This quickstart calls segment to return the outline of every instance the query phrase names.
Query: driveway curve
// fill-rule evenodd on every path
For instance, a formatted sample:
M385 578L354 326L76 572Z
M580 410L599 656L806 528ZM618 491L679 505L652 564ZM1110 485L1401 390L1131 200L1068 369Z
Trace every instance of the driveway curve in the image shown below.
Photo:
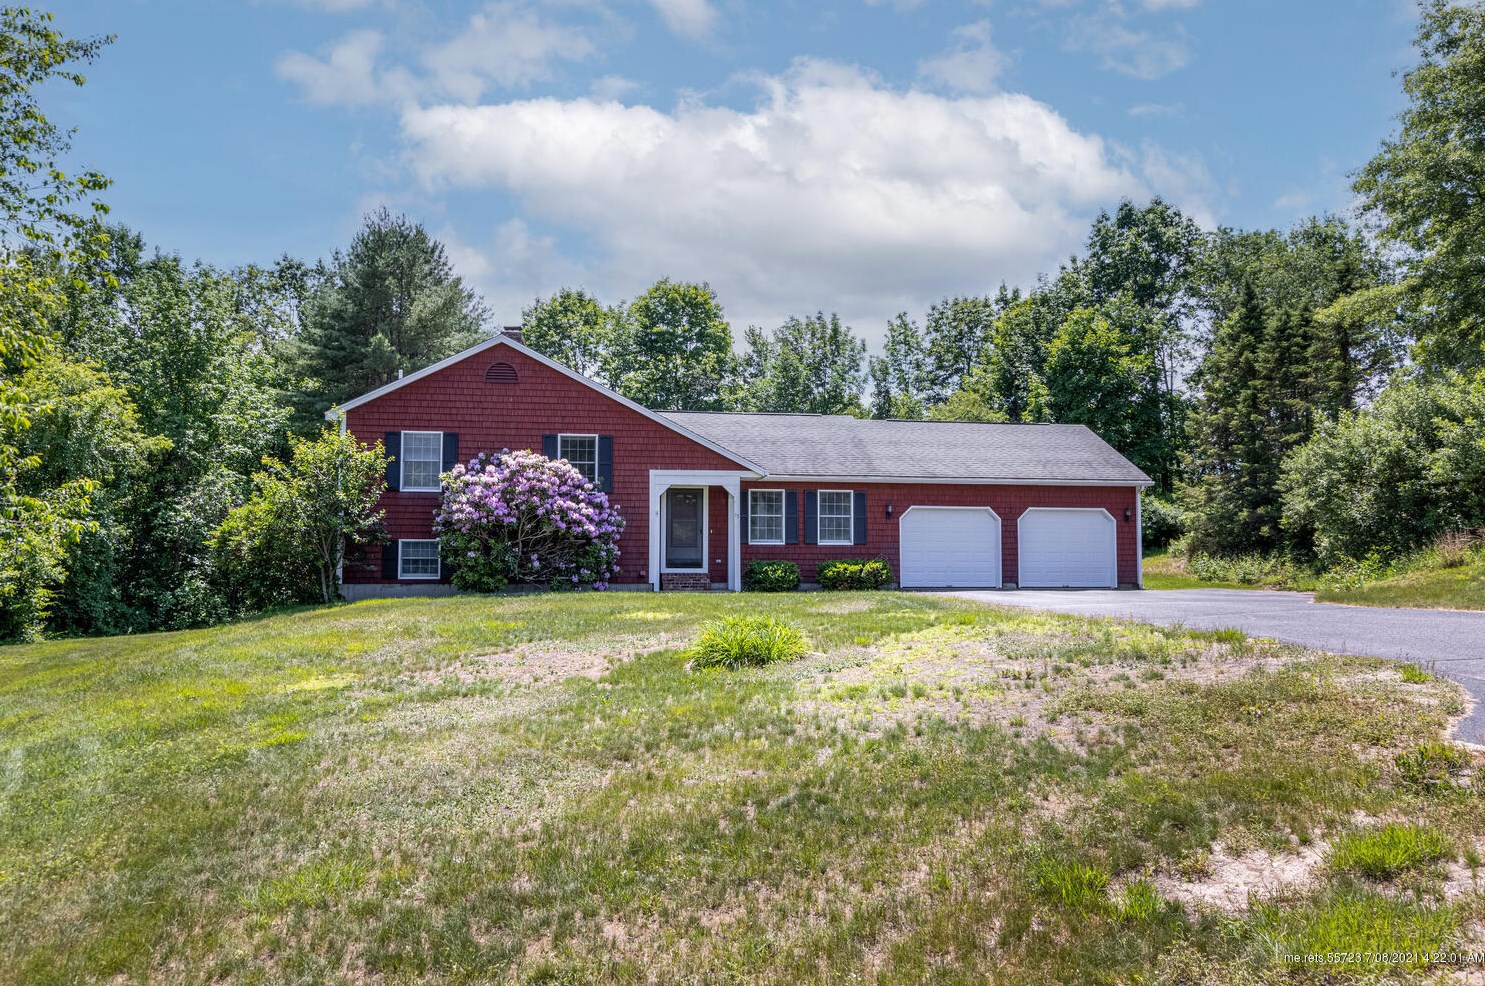
M1112 617L1194 629L1237 628L1251 636L1266 637L1330 652L1397 659L1420 664L1465 686L1475 703L1455 731L1459 739L1485 745L1485 612L1363 607L1314 602L1311 594L1279 591L1194 589L1190 590L1057 590L957 591L946 594L989 604L1099 617Z

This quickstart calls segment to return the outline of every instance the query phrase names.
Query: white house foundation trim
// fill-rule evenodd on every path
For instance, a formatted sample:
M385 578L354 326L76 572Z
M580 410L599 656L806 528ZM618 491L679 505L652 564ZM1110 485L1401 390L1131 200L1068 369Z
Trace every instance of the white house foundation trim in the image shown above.
M728 496L726 541L727 547L727 588L732 591L741 591L741 504L740 483L745 478L756 478L756 473L722 470L649 470L648 582L656 592L660 589L664 527L662 500L665 492L672 487L722 487ZM704 554L702 571L710 571L710 558ZM709 515L703 517L703 525L710 522Z

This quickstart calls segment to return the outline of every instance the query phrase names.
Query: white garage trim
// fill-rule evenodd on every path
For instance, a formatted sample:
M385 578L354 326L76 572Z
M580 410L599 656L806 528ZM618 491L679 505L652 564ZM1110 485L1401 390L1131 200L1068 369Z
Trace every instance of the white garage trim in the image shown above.
M993 573L983 580L984 584L999 588L1002 584L1003 529L1001 517L989 506L957 506L915 505L907 508L899 517L899 547L898 570L900 583L903 588L922 587L954 587L977 588L982 585L959 585L952 582L935 581L930 578L913 580L909 576L905 547L907 541L904 525L908 524L910 515L917 511L920 517L928 513L980 513L986 515L993 521L994 529L993 544L988 548L987 555L993 563Z
M1023 588L1045 588L1074 587L1042 582L1028 584L1025 574L1028 552L1023 530L1027 518L1051 515L1069 515L1073 514L1100 515L1107 521L1110 534L1107 568L1101 573L1101 581L1089 579L1087 585L1079 585L1075 587L1117 588L1117 537L1118 525L1114 517L1105 508L1080 508L1034 507L1024 510L1017 522L1018 585Z

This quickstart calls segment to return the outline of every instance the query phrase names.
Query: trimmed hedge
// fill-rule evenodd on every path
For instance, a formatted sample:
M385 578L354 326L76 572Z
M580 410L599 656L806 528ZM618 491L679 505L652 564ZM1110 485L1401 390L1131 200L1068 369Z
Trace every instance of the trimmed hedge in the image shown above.
M894 577L889 563L881 557L872 559L841 559L824 561L817 567L817 579L822 588L828 590L872 590L884 588L892 584Z
M748 591L771 592L785 592L797 590L801 581L799 568L794 562L783 560L754 560L747 565L743 578L743 588Z

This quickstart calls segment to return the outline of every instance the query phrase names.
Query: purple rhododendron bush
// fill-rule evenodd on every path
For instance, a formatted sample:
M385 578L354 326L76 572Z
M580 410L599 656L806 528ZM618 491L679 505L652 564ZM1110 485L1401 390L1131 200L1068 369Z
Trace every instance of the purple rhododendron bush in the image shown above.
M545 583L554 588L607 587L619 564L619 542L624 523L615 505L566 460L551 460L535 452L503 450L500 454L483 453L446 474L435 526L455 587L471 591L493 592L511 583Z

